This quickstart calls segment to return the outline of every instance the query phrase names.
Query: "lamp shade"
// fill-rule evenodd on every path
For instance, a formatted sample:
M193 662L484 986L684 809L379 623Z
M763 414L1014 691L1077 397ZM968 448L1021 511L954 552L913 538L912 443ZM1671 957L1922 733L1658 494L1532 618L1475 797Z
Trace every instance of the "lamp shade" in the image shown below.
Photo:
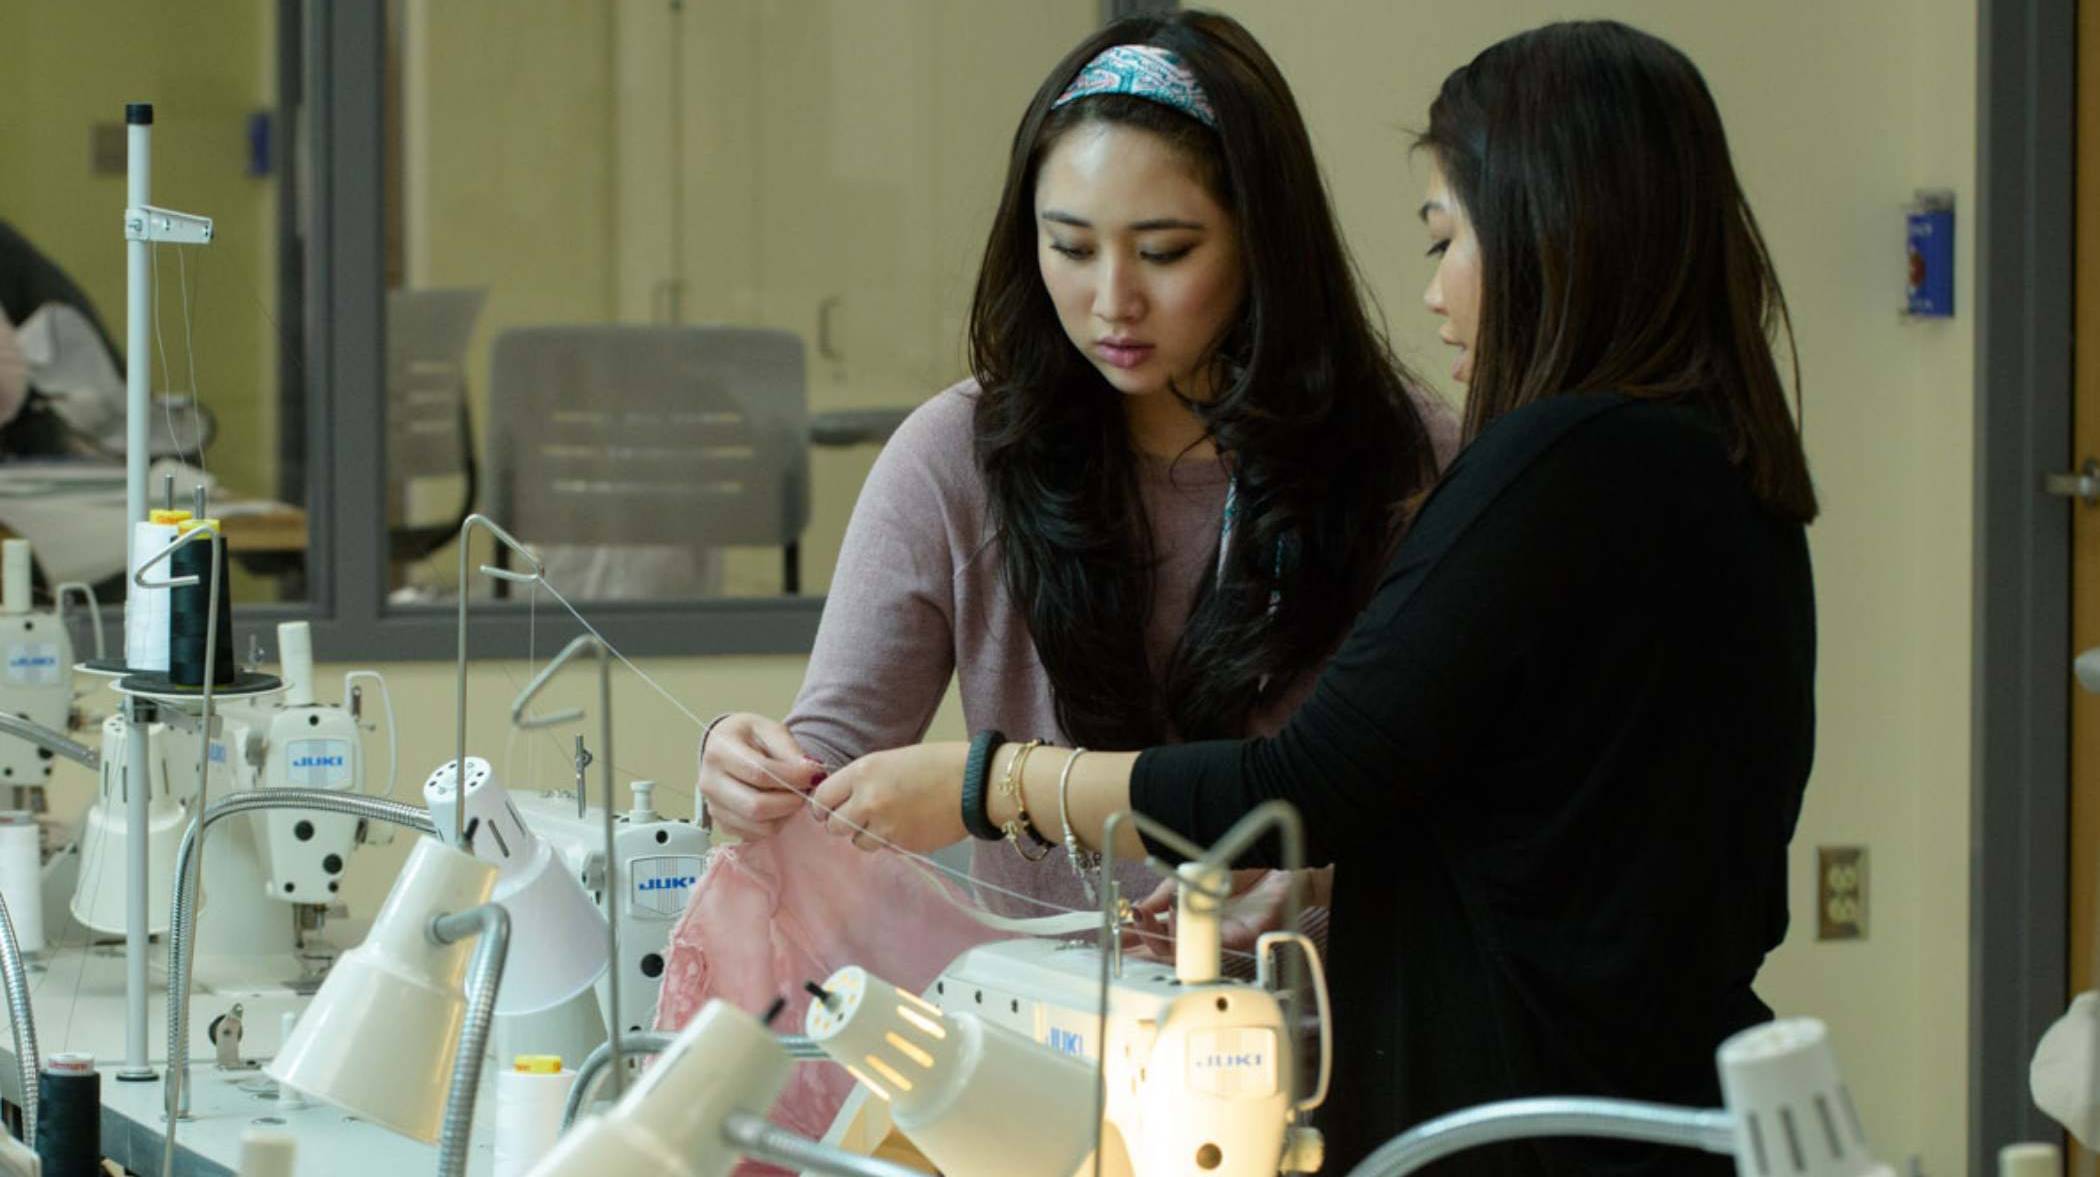
M280 1082L417 1140L432 1144L438 1139L467 1006L463 983L473 945L467 941L439 945L428 932L433 917L478 906L490 900L497 874L490 865L427 837L418 840L364 942L338 960L267 1073Z
M804 1020L807 1036L875 1094L889 1102L892 1121L942 1173L998 1173L1015 1177L1073 1177L1091 1156L1096 1135L1094 1072L1089 1065L966 1012L949 1014L854 965L837 970L824 984L825 998L811 1002ZM1027 1148L1014 1148L1016 1139L1026 1139Z
M70 908L73 918L90 930L119 936L127 931L129 835L125 799L127 792L128 725L122 717L112 715L102 723L100 793L89 809L78 841L80 860ZM159 936L168 930L173 869L160 869L161 864L172 864L188 823L188 812L174 795L166 757L185 754L169 747L165 728L149 728L149 766L148 838L150 861L156 865L148 880L148 933ZM185 763L192 788L195 776L194 743Z
M494 899L509 911L513 929L512 946L496 1008L499 1017L535 1013L562 1004L589 989L606 970L606 918L553 847L526 825L487 761L478 757L466 758L466 823L471 853L499 870ZM456 845L458 771L449 761L433 772L424 785L424 798L442 838Z
M735 1166L739 1154L723 1138L722 1121L734 1111L763 1116L785 1085L793 1063L771 1032L754 1018L719 1000L710 1000L642 1077L607 1114L587 1118L562 1137L529 1177L605 1177L609 1174L656 1174L665 1177L721 1177Z
M1758 1025L1726 1039L1717 1052L1724 1102L1735 1121L1737 1170L1744 1177L1784 1174L1788 1177L1894 1177L1894 1171L1871 1155L1853 1102L1840 1077L1825 1024L1813 1018L1793 1018Z

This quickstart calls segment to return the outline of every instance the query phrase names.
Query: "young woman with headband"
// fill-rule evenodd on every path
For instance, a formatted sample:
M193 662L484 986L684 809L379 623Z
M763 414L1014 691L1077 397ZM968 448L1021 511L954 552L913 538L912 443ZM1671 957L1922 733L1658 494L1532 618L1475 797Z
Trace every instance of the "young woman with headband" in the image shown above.
M803 687L784 724L743 713L719 718L703 739L699 785L716 828L755 841L807 817L803 794L832 766L922 738L953 673L968 724L1027 738L1114 748L1269 731L1290 711L1369 594L1408 504L1455 445L1456 422L1435 398L1419 400L1365 311L1295 100L1272 60L1240 25L1220 15L1185 12L1120 21L1088 38L1051 71L1020 122L975 294L968 338L972 378L920 407L889 442L868 478L846 536ZM1058 846L978 844L976 876L1061 907L1087 906L1086 884ZM916 840L937 845L966 836L949 814ZM993 897L1009 915L1045 912Z
M1013 824L1046 837L1098 848L1107 816L1132 807L1205 844L1270 798L1297 806L1317 860L1333 863L1335 1092L1323 1111L1328 1171L1342 1171L1406 1126L1460 1107L1524 1095L1595 1094L1705 1106L1719 1102L1713 1050L1730 1033L1771 1017L1751 983L1787 925L1786 856L1813 756L1815 613L1805 529L1818 508L1772 347L1785 307L1763 241L1736 179L1716 105L1693 63L1665 42L1613 22L1552 25L1500 42L1445 80L1421 142L1435 168L1423 213L1440 266L1426 296L1469 384L1466 448L1421 508L1364 611L1300 709L1274 737L1103 754L979 741L878 753L834 774L815 794L841 836L862 827L913 848L936 814L981 809L948 825ZM1728 1173L1727 1160L1680 1151L1556 1139L1469 1152L1439 1170L1472 1173ZM1118 855L1172 854L1126 832ZM1018 763L1014 791L988 788Z

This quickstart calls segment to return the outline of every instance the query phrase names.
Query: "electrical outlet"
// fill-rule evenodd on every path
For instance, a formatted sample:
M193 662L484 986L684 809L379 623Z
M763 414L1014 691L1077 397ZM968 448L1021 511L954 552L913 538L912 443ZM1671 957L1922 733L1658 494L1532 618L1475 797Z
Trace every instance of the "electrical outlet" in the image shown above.
M1817 848L1817 940L1860 940L1866 938L1868 922L1868 872L1866 847L1861 846L1828 846Z

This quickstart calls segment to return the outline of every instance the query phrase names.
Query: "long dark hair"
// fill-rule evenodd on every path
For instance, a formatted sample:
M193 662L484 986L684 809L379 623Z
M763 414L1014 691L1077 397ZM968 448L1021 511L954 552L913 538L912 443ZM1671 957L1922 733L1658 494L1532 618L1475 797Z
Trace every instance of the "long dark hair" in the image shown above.
M1005 585L1024 615L1052 688L1059 725L1071 739L1097 748L1134 748L1166 739L1240 736L1264 686L1307 670L1329 651L1371 590L1401 504L1432 478L1433 458L1404 373L1365 313L1300 113L1276 66L1244 27L1221 15L1184 11L1122 20L1080 43L1046 78L1021 120L978 282L968 331L972 369L982 388L974 416L975 447L999 535ZM1063 133L1090 121L1139 127L1180 147L1238 226L1247 297L1213 353L1213 398L1192 405L1236 478L1236 520L1222 584L1206 575L1168 665L1148 666L1145 637L1154 601L1154 550L1120 397L1067 339L1039 274L1034 199L1039 166ZM1051 105L1085 64L1114 44L1148 44L1175 52L1200 84L1216 113L1216 130L1173 108L1129 96L1092 96L1053 110Z
M1554 23L1501 41L1446 78L1420 142L1432 151L1479 239L1482 301L1465 420L1469 438L1514 408L1560 393L1609 390L1701 404L1722 425L1733 457L1760 501L1779 516L1807 523L1818 511L1805 457L1773 354L1777 334L1785 330L1798 393L1799 368L1784 298L1759 228L1737 180L1718 109L1697 67L1668 43L1615 21Z

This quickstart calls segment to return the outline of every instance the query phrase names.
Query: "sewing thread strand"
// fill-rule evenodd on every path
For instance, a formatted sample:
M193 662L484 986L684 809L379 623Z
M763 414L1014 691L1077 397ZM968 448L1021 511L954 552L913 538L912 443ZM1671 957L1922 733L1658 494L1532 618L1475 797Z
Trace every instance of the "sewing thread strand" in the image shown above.
M1061 914L1077 914L1098 918L1099 913L1091 909L1073 908L1002 887L950 867L929 856L910 851L836 813L805 793L804 801L829 819L834 819L912 862L924 875L929 869L975 890L989 892ZM543 576L537 580L584 628L602 641L615 658L699 728L706 726L703 720L633 662L583 616L560 591ZM743 756L745 765L762 773L784 789L800 795L801 791L760 763ZM1142 939L1171 942L1170 936L1133 927L1125 931ZM977 913L962 905L954 895L943 888L940 894L977 919L992 913ZM1225 954L1252 960L1256 954L1226 948Z

